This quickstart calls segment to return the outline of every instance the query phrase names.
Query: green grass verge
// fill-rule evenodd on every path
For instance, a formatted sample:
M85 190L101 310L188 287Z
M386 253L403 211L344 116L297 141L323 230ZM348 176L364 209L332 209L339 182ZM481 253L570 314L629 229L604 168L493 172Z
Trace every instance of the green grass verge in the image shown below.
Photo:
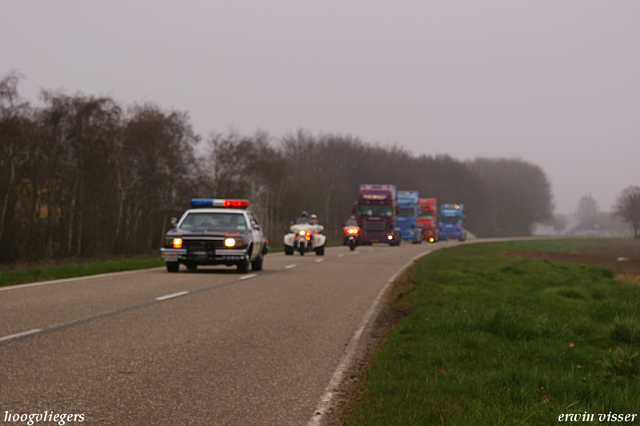
M347 425L557 425L561 414L593 414L596 423L600 414L637 414L640 400L640 288L612 278L614 273L607 268L503 256L504 251L536 249L573 252L578 246L593 243L586 240L553 240L464 245L434 252L413 266L405 284L396 290L403 293L409 314L393 331L371 365L360 397L354 402L347 420Z
M40 281L69 278L107 273L149 268L163 266L165 261L160 257L151 257L149 258L132 258L103 261L76 263L69 263L4 271L0 271L0 287Z

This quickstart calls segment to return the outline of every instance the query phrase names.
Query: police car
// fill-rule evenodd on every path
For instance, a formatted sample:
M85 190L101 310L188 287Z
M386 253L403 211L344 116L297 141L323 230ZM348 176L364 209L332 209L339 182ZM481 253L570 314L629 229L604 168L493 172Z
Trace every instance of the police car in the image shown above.
M249 200L203 199L191 199L191 208L185 212L179 220L171 219L175 227L166 233L164 245L160 250L168 272L178 272L180 264L184 264L188 270L196 270L199 265L223 265L230 266L237 265L239 273L246 273L250 264L253 271L262 271L263 259L268 251L268 242L254 214L248 210Z

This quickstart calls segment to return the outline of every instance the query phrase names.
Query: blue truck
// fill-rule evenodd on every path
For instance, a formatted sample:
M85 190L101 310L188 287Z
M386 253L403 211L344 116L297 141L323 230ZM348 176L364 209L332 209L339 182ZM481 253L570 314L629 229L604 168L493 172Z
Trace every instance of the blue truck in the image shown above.
M422 229L420 228L417 220L420 213L419 193L415 191L409 190L407 191L398 191L398 200L399 212L397 220L397 226L400 230L401 237L403 241L410 241L416 244L422 243Z
M462 227L465 219L464 208L464 204L442 204L440 207L440 233L439 237L441 240L456 239L460 241L465 241L467 236L467 231Z

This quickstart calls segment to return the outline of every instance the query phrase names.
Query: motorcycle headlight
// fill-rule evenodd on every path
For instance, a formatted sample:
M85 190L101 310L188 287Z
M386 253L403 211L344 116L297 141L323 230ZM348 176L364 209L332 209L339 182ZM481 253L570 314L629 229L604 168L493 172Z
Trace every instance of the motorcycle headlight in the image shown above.
M300 230L299 233L299 235L303 236L305 235L305 231L304 230Z

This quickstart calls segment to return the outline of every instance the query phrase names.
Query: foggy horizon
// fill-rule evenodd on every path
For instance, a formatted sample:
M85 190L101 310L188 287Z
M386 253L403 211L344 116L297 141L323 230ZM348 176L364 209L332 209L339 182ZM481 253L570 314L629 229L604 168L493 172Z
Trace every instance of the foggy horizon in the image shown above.
M494 1L443 3L406 2L369 4L361 1L310 3L289 1L263 2L166 1L155 3L110 1L53 3L40 1L24 3L3 2L0 34L3 38L1 77L14 70L24 76L18 87L22 98L37 106L40 89L109 97L126 106L146 102L188 113L195 132L205 139L212 133L226 133L231 129L246 136L262 130L278 140L301 129L312 134L350 135L368 143L401 147L417 156L445 154L462 161L478 158L518 158L542 167L551 183L556 213L573 215L581 197L592 194L602 211L609 211L623 189L640 183L636 159L640 158L640 79L640 27L636 24L640 9L638 2L543 1L527 4Z

